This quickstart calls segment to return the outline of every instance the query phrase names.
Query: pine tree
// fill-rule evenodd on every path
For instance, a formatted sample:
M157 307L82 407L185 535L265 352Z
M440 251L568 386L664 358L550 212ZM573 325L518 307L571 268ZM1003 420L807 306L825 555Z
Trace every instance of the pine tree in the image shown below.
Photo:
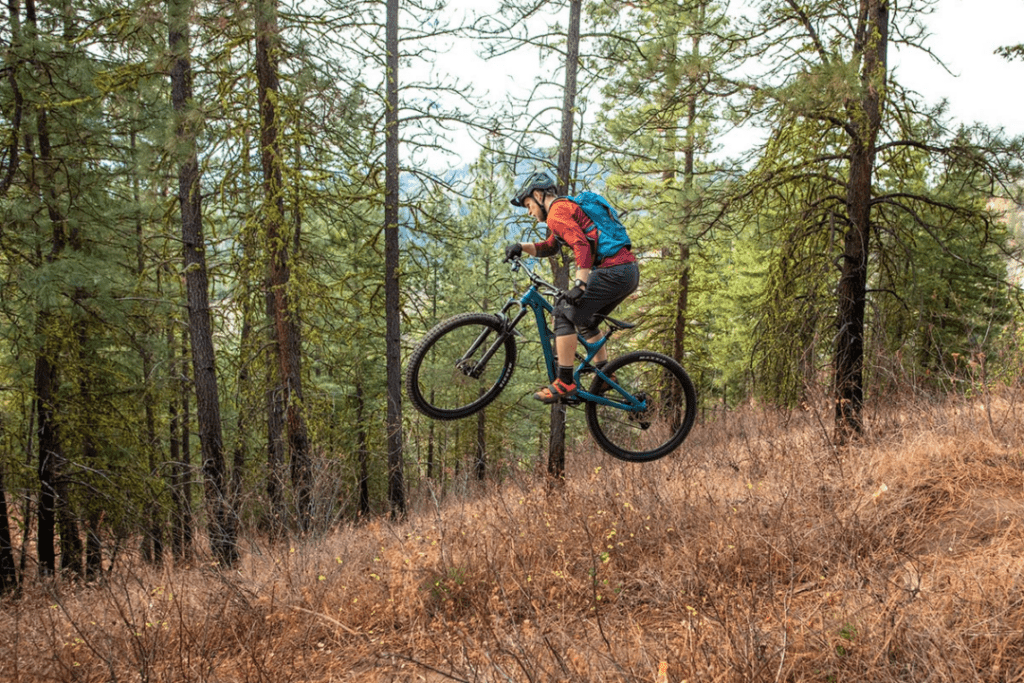
M218 562L227 567L233 566L238 559L237 528L228 488L222 434L220 402L210 315L208 275L202 229L202 206L199 185L200 176L196 136L192 82L188 20L191 4L188 0L168 0L169 50L172 57L171 74L172 101L176 115L176 132L181 148L178 197L181 211L183 253L188 300L190 343L197 404L200 442L203 460L208 516L208 529L212 551Z
M399 9L398 0L387 0L386 79L385 143L386 151L384 213L385 259L386 357L387 391L388 483L388 496L392 516L403 517L406 511L406 502L404 478L401 393L401 332L398 272L399 268L399 134Z
M643 275L644 329L652 346L663 349L700 376L699 359L705 356L706 338L702 333L690 339L695 321L706 320L712 313L694 310L696 302L705 300L716 280L711 227L721 216L721 205L715 200L716 184L721 184L727 169L713 166L708 157L725 123L729 100L737 86L724 76L740 59L743 44L731 29L722 6L708 0L692 0L685 2L654 2L628 7L594 5L593 13L606 31L593 67L605 75L602 88L605 97L600 122L606 139L597 158L612 171L606 183L621 209L635 217L635 244L644 254Z
M836 440L843 442L863 429L865 330L872 255L887 244L878 242L879 231L895 230L894 214L901 213L926 228L953 215L983 217L964 203L946 204L912 187L913 179L895 188L880 188L877 170L897 163L909 149L926 150L931 164L943 158L971 159L970 165L980 173L969 175L976 184L984 177L1004 183L1009 169L1002 160L1014 146L979 140L962 149L945 131L937 114L921 110L911 93L892 80L887 68L889 34L895 30L912 28L922 5L913 3L896 15L902 26L894 28L888 0L862 0L856 8L829 2L804 7L795 0L766 4L752 33L762 36L759 51L767 56L792 56L799 69L770 69L761 76L750 106L766 113L773 129L757 167L737 194L764 210L767 206L790 227L783 243L793 246L788 260L784 253L775 270L781 279L776 291L785 292L794 274L824 273L833 261L840 270L834 302L836 307L834 334L807 331L801 342L833 337L832 368ZM944 218L922 211L922 207L934 207ZM819 254L816 267L806 259L810 254ZM813 350L805 345L800 357Z

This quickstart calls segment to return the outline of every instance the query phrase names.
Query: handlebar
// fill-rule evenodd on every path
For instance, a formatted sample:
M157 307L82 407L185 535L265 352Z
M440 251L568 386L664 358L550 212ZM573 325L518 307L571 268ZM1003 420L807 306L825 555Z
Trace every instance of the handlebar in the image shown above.
M510 262L510 269L513 273L517 272L521 269L524 270L531 283L536 286L541 293L547 295L555 297L557 300L564 296L565 291L548 282L535 273L526 263L521 257L514 257L506 260Z

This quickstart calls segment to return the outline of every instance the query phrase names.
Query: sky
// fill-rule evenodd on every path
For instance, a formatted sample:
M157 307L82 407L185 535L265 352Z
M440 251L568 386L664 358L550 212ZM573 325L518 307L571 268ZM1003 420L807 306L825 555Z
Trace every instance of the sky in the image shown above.
M1009 61L993 53L996 47L1024 43L1024 0L940 0L926 23L932 35L926 44L945 62L952 74L948 73L919 51L904 50L891 55L890 66L903 84L921 93L927 102L935 103L944 97L949 100L951 116L966 123L975 121L1005 128L1008 134L1024 135L1024 60Z
M948 99L951 118L964 123L980 122L993 127L1002 127L1010 135L1024 135L1024 60L1009 61L993 53L1000 46L1024 43L1024 0L938 0L932 13L923 19L931 35L924 42L945 64L945 69L920 50L894 47L890 51L890 70L904 87L917 91L927 104L936 104L943 98ZM510 65L523 69L524 56L513 57L497 62L485 62L473 54L473 45L462 44L440 59L439 68L454 68L462 80L471 84L477 93L491 99L500 98L502 93L526 87L531 82L520 73L518 78L513 77ZM477 13L486 12L488 4L497 7L498 0L451 0L447 11L460 12L470 8ZM461 137L453 143L467 162L473 161L478 151L474 143ZM741 131L732 141L725 140L725 153L730 154L754 139ZM731 0L732 7L756 7L758 0Z

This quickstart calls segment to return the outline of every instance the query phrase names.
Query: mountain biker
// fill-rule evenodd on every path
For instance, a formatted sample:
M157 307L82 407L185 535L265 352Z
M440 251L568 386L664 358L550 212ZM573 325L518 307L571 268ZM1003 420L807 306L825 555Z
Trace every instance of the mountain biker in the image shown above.
M601 339L597 316L610 314L613 309L638 288L639 272L636 258L626 246L594 267L595 254L584 232L593 224L576 202L557 196L555 178L541 170L528 176L510 201L514 206L526 208L539 223L546 223L550 233L545 241L534 243L511 243L505 250L506 260L520 256L524 252L532 256L544 257L556 254L564 243L572 249L577 267L574 285L554 307L555 346L558 363L558 375L552 383L536 392L533 398L547 404L573 397L578 389L573 377L573 367L577 345L576 330L591 344ZM592 361L600 369L608 360L606 347L602 347Z

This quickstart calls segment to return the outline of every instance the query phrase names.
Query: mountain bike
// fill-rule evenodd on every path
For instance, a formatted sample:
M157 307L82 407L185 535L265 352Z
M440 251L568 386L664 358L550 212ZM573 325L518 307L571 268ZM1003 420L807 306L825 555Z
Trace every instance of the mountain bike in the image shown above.
M510 382L517 360L517 339L525 336L515 328L533 312L550 382L557 376L557 361L553 347L555 336L548 325L547 316L565 293L536 274L522 258L512 258L511 272L524 271L531 284L523 295L509 300L498 314L462 313L437 324L418 342L409 359L405 378L406 392L413 405L426 416L439 420L454 420L473 415L494 401ZM590 362L613 334L636 326L605 315L599 324L608 326L605 334L592 344L578 334L585 356L577 352L574 379L579 389L576 395L564 401L571 406L583 405L589 430L601 448L618 459L634 462L648 462L666 456L680 446L693 426L696 414L695 386L681 365L668 355L644 350L629 352L598 368ZM583 390L582 376L593 375L589 390Z

